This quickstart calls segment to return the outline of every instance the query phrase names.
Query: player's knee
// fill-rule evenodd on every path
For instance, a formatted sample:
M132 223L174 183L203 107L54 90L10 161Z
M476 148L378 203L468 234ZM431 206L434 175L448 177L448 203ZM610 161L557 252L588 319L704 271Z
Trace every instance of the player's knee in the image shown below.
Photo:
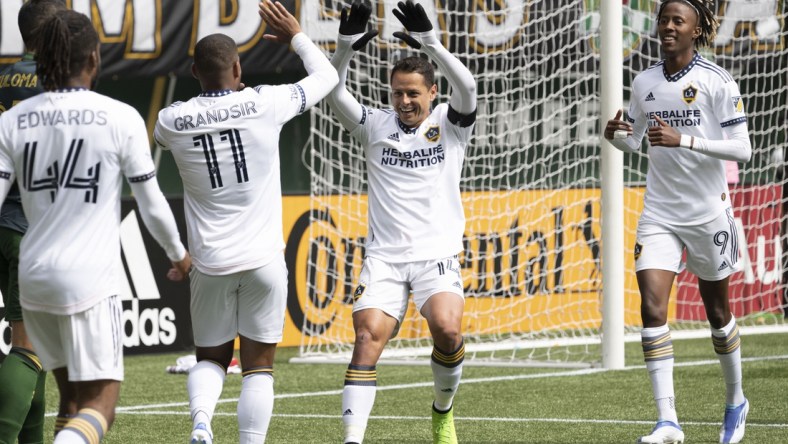
M449 352L456 350L461 344L463 339L461 331L458 326L447 326L447 327L435 332L433 335L433 339L436 346L442 350Z
M659 304L650 304L643 302L641 306L641 317L643 326L647 328L657 327L667 324L667 306L663 306Z
M729 318L726 310L722 307L714 307L707 310L707 316L709 324L713 328L721 328L729 322Z
M355 345L362 348L378 346L381 342L385 342L381 335L371 329L363 328L358 328L356 331Z

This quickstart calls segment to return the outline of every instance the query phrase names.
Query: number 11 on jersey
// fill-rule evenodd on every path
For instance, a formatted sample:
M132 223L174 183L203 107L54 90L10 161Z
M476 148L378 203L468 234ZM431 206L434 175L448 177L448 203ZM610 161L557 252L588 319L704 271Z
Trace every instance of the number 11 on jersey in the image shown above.
M235 129L230 129L219 132L221 142L229 142L232 152L236 175L237 182L241 183L249 181L242 141L239 130ZM213 138L212 134L203 134L193 137L194 147L202 147L204 153L209 175L211 181L212 189L223 187L220 169L216 154Z

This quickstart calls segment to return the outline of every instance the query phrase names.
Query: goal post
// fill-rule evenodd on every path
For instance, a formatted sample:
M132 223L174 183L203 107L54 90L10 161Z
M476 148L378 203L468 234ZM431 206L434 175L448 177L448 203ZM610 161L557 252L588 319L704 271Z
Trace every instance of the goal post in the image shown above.
M477 123L466 155L460 187L467 220L460 259L466 303L463 325L467 365L623 366L623 342L635 337L640 328L640 301L633 268L634 235L644 193L647 153L623 154L601 145L600 125L627 104L633 76L660 59L655 20L657 0L541 0L473 1L422 0L445 46L473 71L478 85ZM788 56L785 47L785 7L783 1L764 0L743 19L732 1L717 11L724 23L737 22L707 56L730 71L739 83L748 113L754 158L741 169L732 191L742 245L744 271L733 276L730 298L740 325L785 330L783 264L785 207L783 164L774 165L777 154L785 151ZM300 242L288 242L288 252L301 266L291 269L303 333L297 362L349 362L353 342L352 309L354 286L361 268L367 225L366 169L363 151L340 125L324 102L311 110L311 139L303 158L311 171L310 216L299 222ZM402 27L391 13L396 0L374 1L371 23L381 34L352 59L346 87L361 103L374 108L389 108L388 70L393 60L416 54L391 35ZM382 361L427 363L432 347L427 325L411 304L397 336L390 341ZM675 284L668 315L672 326L691 335L709 330L691 277L681 275ZM301 27L331 55L338 25L340 3L312 1L302 5ZM439 102L447 102L450 86L438 71Z

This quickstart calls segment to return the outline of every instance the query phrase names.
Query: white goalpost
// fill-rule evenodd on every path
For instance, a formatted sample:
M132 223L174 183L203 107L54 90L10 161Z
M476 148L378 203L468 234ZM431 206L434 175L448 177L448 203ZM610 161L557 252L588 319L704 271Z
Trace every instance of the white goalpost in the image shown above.
M431 17L445 46L464 62L478 79L479 100L475 133L466 154L461 187L467 222L460 256L466 304L463 327L466 343L466 365L602 366L606 368L623 368L623 343L640 330L639 298L633 267L634 234L642 203L648 157L646 153L624 155L600 140L599 126L627 104L633 76L660 59L655 16L658 0L555 0L456 1L419 0ZM786 206L783 152L787 148L785 119L788 103L788 57L784 0L740 1L730 0L717 6L722 25L715 48L702 54L729 70L737 80L745 101L753 147L753 160L739 168L731 194L737 215L743 270L732 278L731 303L740 325L748 331L786 331L784 264ZM287 244L301 266L289 272L296 285L303 334L297 362L349 362L354 336L351 315L354 286L361 268L367 229L366 170L363 152L322 103L312 110L311 141L304 159L311 171L310 218L300 222L305 235L297 245ZM393 60L416 54L391 35L402 27L391 13L396 0L374 1L372 23L381 35L353 57L347 87L365 106L389 108L388 70ZM668 314L675 337L708 335L708 327L693 276L678 276ZM426 324L411 305L397 337L391 340L384 353L383 362L428 363L432 345ZM342 3L302 1L300 20L305 31L331 55ZM440 101L447 101L450 87L438 71Z

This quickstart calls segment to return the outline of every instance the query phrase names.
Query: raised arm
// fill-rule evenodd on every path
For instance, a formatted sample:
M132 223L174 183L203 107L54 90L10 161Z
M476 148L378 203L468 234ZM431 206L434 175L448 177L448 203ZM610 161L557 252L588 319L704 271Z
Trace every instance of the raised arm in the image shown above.
M302 60L308 76L295 84L303 91L304 103L301 111L309 108L317 103L327 95L338 83L337 72L320 50L302 31L298 22L293 15L289 13L281 3L267 0L259 4L259 14L274 33L264 35L264 39L285 44L291 44L295 51Z
M394 36L399 38L415 49L420 49L430 57L438 67L440 71L447 79L452 87L450 99L450 105L452 109L461 115L468 116L475 113L477 105L476 88L476 82L471 72L453 55L441 44L423 7L409 0L405 2L398 2L398 8L392 11L409 33L395 32Z
M370 7L362 3L355 3L349 8L342 9L337 47L330 63L336 68L339 78L339 83L332 91L327 98L328 104L339 121L346 130L352 131L359 125L364 114L361 104L350 94L346 88L347 72L350 61L356 51L364 47L368 41L377 35L377 31L366 31L371 11Z

